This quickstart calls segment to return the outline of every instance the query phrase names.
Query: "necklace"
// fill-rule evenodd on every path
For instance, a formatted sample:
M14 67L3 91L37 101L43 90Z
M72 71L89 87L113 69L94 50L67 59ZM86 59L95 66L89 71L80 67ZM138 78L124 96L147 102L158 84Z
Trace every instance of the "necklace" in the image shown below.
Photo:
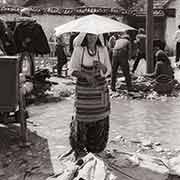
M94 50L90 49L87 47L88 54L91 56L95 56L96 54L96 46Z

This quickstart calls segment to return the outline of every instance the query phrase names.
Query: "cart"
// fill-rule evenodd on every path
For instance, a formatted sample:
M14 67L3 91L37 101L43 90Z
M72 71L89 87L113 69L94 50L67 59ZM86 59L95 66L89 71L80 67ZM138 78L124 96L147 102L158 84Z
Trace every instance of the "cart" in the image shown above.
M22 86L20 82L19 72L19 57L15 56L0 56L0 82L1 86L0 91L0 117L1 121L0 123L2 123L7 124L12 122L8 120L10 117L15 119L15 121L12 121L20 124L20 134L23 144L26 143L27 139L27 126L26 119L24 115L25 109L25 105L24 96L22 90ZM15 114L12 117L11 114Z

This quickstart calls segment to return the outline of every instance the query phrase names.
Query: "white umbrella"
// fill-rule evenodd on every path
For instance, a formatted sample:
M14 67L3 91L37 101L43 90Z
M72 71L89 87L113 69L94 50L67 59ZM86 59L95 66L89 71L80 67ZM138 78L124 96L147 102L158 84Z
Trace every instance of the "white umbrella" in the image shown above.
M111 32L123 32L129 30L135 30L134 28L127 25L111 19L109 18L93 14L92 15L88 15L75 20L73 20L65 24L59 26L55 28L55 35L58 36L64 33L71 32L82 32L86 33L99 34Z

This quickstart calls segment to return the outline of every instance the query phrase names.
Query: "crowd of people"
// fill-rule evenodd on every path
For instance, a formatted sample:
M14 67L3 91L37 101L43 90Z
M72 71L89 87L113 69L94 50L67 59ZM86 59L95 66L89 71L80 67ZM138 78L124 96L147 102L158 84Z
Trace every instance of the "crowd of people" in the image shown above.
M145 59L146 61L146 35L144 29L140 28L137 32L136 36L134 37L128 32L115 33L111 33L103 35L102 36L104 46L107 48L109 58L111 66L112 71L110 75L111 77L111 90L116 92L116 83L119 69L121 69L122 74L125 78L128 93L135 90L132 84L132 76L136 75L137 76L136 72L138 71L138 67L140 67L143 63L146 64ZM57 41L56 50L57 62L57 66L58 76L61 76L62 67L67 63L67 53L65 50L65 45L62 40L63 35L62 37L58 37ZM160 50L167 54L164 52L165 46L165 42L156 39L153 43L153 61L155 72L158 68L156 67L160 60L158 56L158 51ZM81 46L78 39L82 36L82 33L71 33L69 44L69 56L73 55L73 51L77 46ZM166 67L167 72L161 71L161 69L159 73L166 74L168 73L168 67ZM143 74L145 78L149 75L145 75L146 69L144 65L144 70ZM178 61L178 52L175 60ZM153 78L157 78L158 77L150 76ZM178 42L177 44L177 50L178 48ZM131 61L134 64L130 64Z

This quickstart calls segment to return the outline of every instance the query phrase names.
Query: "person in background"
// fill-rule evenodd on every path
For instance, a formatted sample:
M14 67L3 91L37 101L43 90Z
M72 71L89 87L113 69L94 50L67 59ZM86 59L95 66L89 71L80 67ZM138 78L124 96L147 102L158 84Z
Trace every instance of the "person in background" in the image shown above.
M110 37L108 43L108 47L110 59L111 65L112 63L112 61L113 49L115 45L116 41L118 38L118 33L113 33Z
M165 75L170 77L170 78L174 79L174 72L172 66L171 68L171 64L170 60L166 54L163 50L159 49L159 51L158 49L155 55L156 59L155 69L153 73L148 74L144 75L148 77L156 78L161 75Z
M104 150L106 146L108 140L109 128L109 123L110 105L109 92L106 80L107 75L111 74L111 66L108 52L107 47L104 46L103 36L100 40L100 36L88 33L83 36L79 35L76 41L78 45L74 49L70 63L70 72L73 76L77 78L76 86L75 103L75 115L71 124L70 144L75 152L76 157L78 157L82 154L86 152L98 153Z
M49 38L49 42L55 42L55 36L52 34Z
M156 53L160 50L164 51L165 52L166 43L163 41L159 39L154 39L153 42L153 55L154 69L156 65L156 64L157 56L156 58Z
M134 73L136 70L140 60L143 59L147 58L146 57L146 37L145 32L143 28L140 28L138 31L138 35L137 33L135 42L137 49L135 61L133 65L132 73Z
M69 41L69 50L70 54L72 54L74 49L74 42L73 44L74 39L78 36L79 33L72 32L74 33L71 33Z
M166 54L163 50L159 49L157 51L155 55L156 59L156 63L154 72L149 74L146 74L145 77L153 78L154 79L153 84L153 89L160 94L170 94L172 91L174 87L175 82L174 77L174 72L172 66L171 68L171 64L170 60Z
M175 60L176 66L178 64L180 56L180 26L179 24L178 29L175 33L176 49L176 55Z
M131 75L130 77L129 67L129 63L128 61L130 57L131 51L131 45L129 39L129 35L125 33L126 34L121 35L119 39L117 40L113 50L112 64L112 68L111 85L111 89L112 91L116 91L116 78L119 65L122 71L124 76L125 76L125 80L127 85L127 90L130 91L132 90Z
M55 54L57 57L57 69L58 77L62 77L62 70L63 66L67 63L67 59L64 49L65 44L62 39L62 37L58 37L57 40L56 48L55 53Z
M109 39L109 34L108 33L104 33L103 35L104 41L105 46L108 47Z

